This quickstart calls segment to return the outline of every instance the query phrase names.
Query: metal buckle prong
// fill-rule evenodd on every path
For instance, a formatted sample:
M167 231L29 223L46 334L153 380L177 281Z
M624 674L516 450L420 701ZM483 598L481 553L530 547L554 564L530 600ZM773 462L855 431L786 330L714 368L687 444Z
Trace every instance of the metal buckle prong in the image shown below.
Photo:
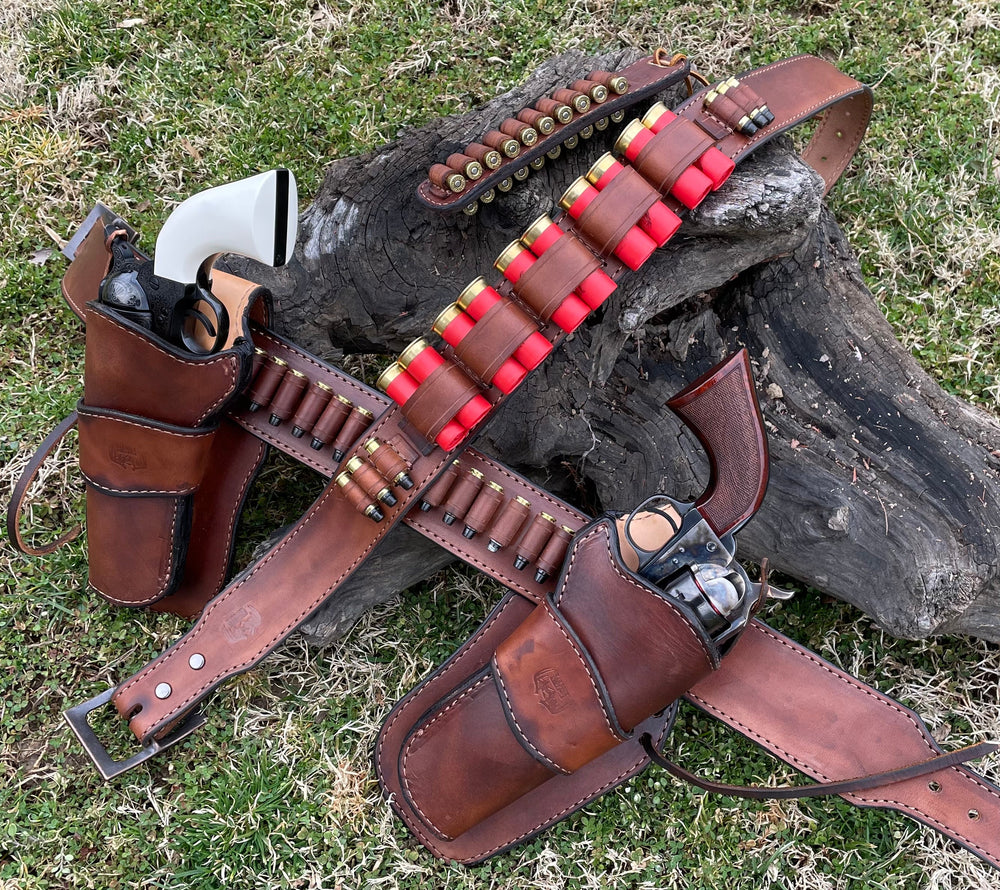
M104 780L109 780L133 768L182 740L205 724L205 717L199 712L194 712L186 717L183 722L162 739L154 739L133 756L120 761L113 760L87 721L89 714L108 704L118 688L111 687L98 695L64 712L64 717L91 759L95 767Z

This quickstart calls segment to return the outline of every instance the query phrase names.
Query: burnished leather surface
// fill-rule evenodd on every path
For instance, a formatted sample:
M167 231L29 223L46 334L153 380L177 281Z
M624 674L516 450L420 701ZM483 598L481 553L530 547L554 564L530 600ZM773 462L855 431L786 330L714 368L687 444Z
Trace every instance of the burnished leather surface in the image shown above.
M375 767L383 787L394 808L417 838L438 856L472 864L532 836L644 769L649 760L635 739L624 742L571 774L553 774L518 799L515 806L508 806L492 813L480 812L481 820L476 820L476 803L470 793L465 813L474 824L459 837L449 840L432 833L420 813L411 808L397 768L399 751L421 717L452 690L486 669L497 645L509 636L536 608L529 599L513 593L506 596L475 634L440 668L393 708L379 736L375 753ZM648 731L659 744L669 730L674 714L672 710L637 727L635 735ZM450 763L462 764L470 749L458 746L450 752Z
M942 751L918 716L911 710L875 690L759 621L754 621L717 673L696 684L687 696L691 702L746 735L762 747L814 779L828 781L881 772L933 757ZM953 766L923 777L900 782L870 791L842 795L853 804L898 810L945 834L1000 868L1000 789L965 766Z
M489 665L452 690L422 715L398 750L386 744L378 747L382 780L395 769L406 803L405 816L421 818L422 830L450 842L559 774L571 775L631 737L635 727L667 707L718 664L719 654L687 610L626 570L615 552L613 522L604 519L582 531L571 550L557 590L495 646Z

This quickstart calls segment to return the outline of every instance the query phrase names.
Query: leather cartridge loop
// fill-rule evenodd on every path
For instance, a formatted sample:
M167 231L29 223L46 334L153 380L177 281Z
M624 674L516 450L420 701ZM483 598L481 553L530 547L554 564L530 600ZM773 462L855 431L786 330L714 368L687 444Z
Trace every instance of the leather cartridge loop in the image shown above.
M216 426L188 429L104 409L92 408L79 404L78 408L81 470L88 482L106 494L125 496L175 497L193 493L199 486L203 477Z
M522 275L514 287L514 292L544 320L548 321L567 296L589 275L601 265L600 260L570 232L567 236L557 239Z
M8 538L19 552L32 556L39 556L51 553L78 537L82 530L82 526L78 525L65 532L53 541L40 547L31 546L25 541L20 532L20 519L29 488L39 473L44 463L56 449L68 433L76 426L77 416L75 410L61 421L50 433L35 452L22 472L14 488L6 516Z
M606 255L611 253L631 228L639 222L653 204L660 199L660 194L633 168L627 167L604 187L582 213L578 221L579 228L585 237L593 243L598 253Z
M677 117L652 137L639 153L634 162L635 167L649 183L661 193L666 194L685 170L695 162L706 150L714 145L714 140L702 129L683 117Z
M499 300L491 307L458 344L454 349L455 357L482 380L490 381L504 363L530 335L538 330L536 323L514 303L506 300Z
M479 388L455 363L446 361L428 375L402 408L403 414L426 438L433 440L469 399L480 392Z
M625 739L626 735L615 723L603 684L586 652L572 630L546 600L510 637L498 645L494 658L494 678L509 722L522 744L545 764L564 773L572 773Z

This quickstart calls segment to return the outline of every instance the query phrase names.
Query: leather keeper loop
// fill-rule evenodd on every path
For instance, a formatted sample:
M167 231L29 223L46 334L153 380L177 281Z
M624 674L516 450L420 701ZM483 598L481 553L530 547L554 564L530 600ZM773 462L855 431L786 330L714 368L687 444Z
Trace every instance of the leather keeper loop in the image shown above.
M734 131L740 130L740 123L747 113L739 104L727 95L716 94L712 100L704 102L706 109Z
M501 367L527 338L538 330L536 323L515 304L507 300L499 300L474 324L469 332L454 348L456 357L483 381L490 382Z
M471 530L475 533L480 533L487 527L492 520L504 498L502 488L491 482L482 487L464 518L466 528Z
M635 169L660 193L665 194L671 189L683 172L714 144L711 138L704 130L685 118L677 117L656 134L640 151L634 162Z
M269 405L270 415L273 421L282 422L288 419L294 413L301 401L302 395L309 382L305 375L294 370L290 370L284 377Z
M444 501L442 505L446 514L458 519L464 517L483 486L483 477L480 472L469 470L459 475Z
M530 513L530 506L512 497L498 512L492 525L489 530L490 539L495 543L498 550L507 547L521 531Z
M637 172L632 167L627 167L604 187L582 213L578 220L579 229L601 255L609 255L627 234L642 218L653 204L660 198L660 194Z
M570 232L567 237L559 238L524 272L514 287L515 294L541 318L547 322L569 294L594 271L600 266L600 260ZM653 201L650 201L636 219L641 218ZM660 196L654 194L654 200Z
M444 427L471 398L480 392L479 387L453 362L447 361L431 372L402 407L402 412L418 431L432 441Z
M603 684L579 640L558 613L547 602L535 609L531 616L497 647L494 657L494 676L502 704L517 738L530 753L546 765L563 773L572 773L620 742L624 737L611 714Z
M106 494L124 496L183 496L195 492L202 481L216 427L194 429L182 428L104 409L89 408L80 404L78 408L79 440L79 459L81 471L89 483Z
M740 82L734 85L730 85L724 94L744 109L744 113L748 114L753 110L765 105L765 101L752 89L744 83Z

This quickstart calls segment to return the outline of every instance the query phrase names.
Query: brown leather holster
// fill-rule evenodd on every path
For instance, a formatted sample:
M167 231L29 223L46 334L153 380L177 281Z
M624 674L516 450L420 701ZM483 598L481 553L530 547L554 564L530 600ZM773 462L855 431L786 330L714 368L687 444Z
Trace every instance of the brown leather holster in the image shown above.
M264 445L243 435L224 415L250 379L254 346L249 332L249 322L267 323L271 299L263 288L220 272L215 274L214 291L228 307L235 322L223 349L211 355L197 355L160 338L95 300L98 284L109 269L110 259L102 225L96 224L82 243L62 285L64 296L86 325L84 392L77 409L80 468L86 484L90 587L116 605L147 606L192 616L223 586L229 568L235 524L248 487L267 451Z
M865 778L832 786L859 804L900 808L1000 866L1000 791L941 753L916 716L755 621L723 657L689 612L623 566L609 519L595 522L473 448L446 454L433 440L450 411L474 390L498 408L504 399L497 390L468 384L476 375L444 349L454 368L427 385L409 411L268 331L259 287L216 273L214 291L242 324L219 354L195 358L138 331L92 301L108 260L95 228L64 280L64 293L87 321L87 365L80 413L81 465L87 480L92 585L111 601L200 615L183 639L118 686L67 712L71 724L106 777L121 772L187 735L198 723L197 707L219 684L257 664L339 588L398 522L405 522L508 586L510 592L468 643L394 709L379 737L375 767L394 808L435 855L476 862L552 824L646 766L669 729L675 702L683 695L811 776L827 781ZM729 105L697 92L677 112L737 161L768 140L810 117L822 116L805 156L831 186L859 145L871 110L871 92L821 60L799 56L743 75L743 89L766 98L775 122L747 136ZM365 495L332 483L272 549L227 586L225 580L238 510L267 445L276 446L330 477L353 459L378 469L364 445L371 441L390 445L406 464L413 488L396 487L378 522L362 508ZM345 445L342 462L253 411L246 393L255 345L314 382L321 382L373 419ZM510 550L490 551L482 534L469 541L458 526L439 521L450 510L465 514L489 482L502 488L506 505L519 498L574 540L564 561L560 550L548 554L553 570L534 575L511 568ZM85 719L88 712L110 701L143 747L125 765L111 762ZM589 229L562 215L554 221L588 248L613 280L625 273L608 232ZM476 482L465 482L461 502L436 499L433 484L457 462ZM570 288L567 271L551 261L532 279ZM677 167L669 144L661 140L648 162L660 172ZM834 749L820 742L816 729L827 718L845 726ZM640 220L643 202L626 202L632 209L612 227L617 234ZM542 332L556 345L563 336L542 317ZM891 790L867 796L864 789L891 781ZM545 558L548 542L529 553L529 562ZM518 298L516 288L499 283L501 295ZM909 779L884 775L903 766Z

